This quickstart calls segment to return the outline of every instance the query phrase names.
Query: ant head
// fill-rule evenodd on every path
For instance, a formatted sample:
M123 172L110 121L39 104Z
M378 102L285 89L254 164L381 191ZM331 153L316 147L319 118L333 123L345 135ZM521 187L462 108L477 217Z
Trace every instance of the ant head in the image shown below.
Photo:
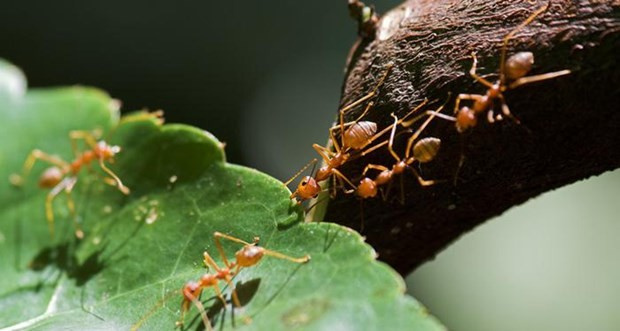
M422 139L415 144L413 148L413 153L414 157L418 162L423 163L429 162L433 160L438 153L441 144L441 140L437 138L431 137L426 138Z
M64 175L61 170L61 169L55 166L53 166L46 169L41 175L38 183L40 188L52 188L58 184L62 179Z
M265 251L264 248L258 246L252 245L246 245L236 253L236 259L238 266L243 267L249 267L254 265L258 263L263 256Z
M99 156L106 160L113 160L114 156L120 152L122 147L114 145L109 145L104 141L99 141L96 147L95 148L95 153Z
M358 186L357 191L357 195L364 199L369 198L375 197L377 194L378 189L376 183L369 178L366 177L361 180L359 185Z
M296 192L299 197L304 200L316 197L320 191L320 187L317 182L312 176L308 176L303 177L298 186Z
M468 107L462 107L459 111L457 115L456 124L456 128L459 133L465 132L467 130L473 127L477 124L477 119L475 113Z
M514 54L507 59L505 63L505 74L508 79L513 80L521 78L525 76L531 69L533 65L534 61L534 56L532 52L519 52Z

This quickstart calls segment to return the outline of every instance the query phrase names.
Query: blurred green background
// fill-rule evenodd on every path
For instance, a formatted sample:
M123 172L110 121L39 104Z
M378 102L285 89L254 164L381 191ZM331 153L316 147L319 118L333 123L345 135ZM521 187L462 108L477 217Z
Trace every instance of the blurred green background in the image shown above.
M209 130L226 143L229 161L257 168L280 179L286 179L315 155L310 145L327 141L327 130L337 110L346 56L356 38L354 22L348 18L345 0L297 1L108 1L102 2L57 0L45 1L5 1L0 12L0 55L24 69L33 87L79 84L101 87L122 101L124 111L144 108L165 110L167 121L187 123ZM616 171L545 195L511 211L468 234L408 278L410 293L420 300L452 330L620 330L620 216L620 172ZM381 13L400 1L383 1L377 5Z

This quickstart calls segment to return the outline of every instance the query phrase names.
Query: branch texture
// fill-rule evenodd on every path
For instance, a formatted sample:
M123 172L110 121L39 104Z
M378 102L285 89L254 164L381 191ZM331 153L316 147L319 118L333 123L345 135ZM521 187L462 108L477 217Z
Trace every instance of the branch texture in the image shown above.
M547 10L521 31L509 42L509 55L519 51L532 51L536 59L531 75L566 69L573 71L570 75L527 85L506 92L507 103L521 125L506 119L491 125L482 117L470 133L458 134L452 122L436 118L422 135L441 138L441 150L434 161L416 167L426 179L442 179L446 181L430 187L421 187L410 172L392 182L387 201L378 198L361 201L352 195L341 194L329 204L325 219L360 230L379 254L379 258L406 274L434 256L448 244L477 225L539 194L620 166L620 1L581 1L553 0ZM502 38L546 2L495 0L410 0L382 16L375 35L357 43L348 62L341 104L348 104L372 90L391 62L393 67L374 100L375 105L365 119L376 122L380 129L393 123L392 112L401 116L427 98L432 101L426 109L434 109L448 100L444 113L452 114L455 96L460 93L485 94L485 88L471 78L468 72L472 64L471 52L476 52L479 61L478 73L492 81L497 79ZM381 150L347 164L342 170L352 178L360 178L361 171L369 162L391 167L394 162L385 149ZM397 142L397 152L404 154L403 142L408 137L401 135ZM351 121L364 111L362 106L346 115ZM453 185L461 154L465 156L464 163ZM405 197L403 205L397 201L402 189Z

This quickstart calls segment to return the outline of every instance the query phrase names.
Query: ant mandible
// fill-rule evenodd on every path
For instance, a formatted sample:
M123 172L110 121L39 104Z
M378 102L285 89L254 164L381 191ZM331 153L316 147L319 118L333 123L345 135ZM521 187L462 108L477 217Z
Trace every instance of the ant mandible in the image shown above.
M224 264L224 268L219 266L206 250L203 254L203 262L207 268L213 268L214 272L204 274L197 283L192 281L186 283L183 287L181 291L183 298L181 305L181 314L180 319L176 322L177 326L183 326L185 314L189 311L192 303L199 310L202 320L207 330L212 330L212 326L203 306L199 299L204 289L212 287L215 291L217 296L225 308L227 303L218 284L220 281L224 281L231 289L233 302L234 306L238 308L242 306L232 281L233 277L239 273L242 269L251 267L257 265L264 256L269 256L290 261L296 263L305 263L310 260L310 256L306 255L300 258L296 258L271 250L258 246L259 237L254 237L253 242L250 243L238 238L218 232L214 232L214 238L215 244L218 251ZM220 242L220 238L226 239L243 245L244 246L235 253L235 261L231 262L227 259L225 252ZM131 330L136 330L150 317L150 312L138 322L132 326Z
M27 158L23 166L21 175L11 174L9 181L15 186L22 186L37 160L43 161L52 164L41 175L38 182L39 187L52 189L46 196L45 207L45 212L51 236L54 237L54 216L52 203L55 197L64 190L67 196L67 204L73 219L76 237L82 239L84 234L77 220L75 209L75 204L72 198L71 193L78 179L78 175L83 166L90 166L93 161L97 161L102 170L110 176L103 179L107 184L114 185L124 194L129 194L130 190L122 182L119 177L106 166L105 162L114 163L114 158L121 150L120 146L110 145L103 140L97 141L96 135L87 131L76 130L69 133L72 148L75 158L72 162L67 162L58 157L47 154L38 149L33 150ZM89 148L82 152L78 151L77 142L82 139Z
M496 99L501 102L502 113L519 124L519 120L512 115L504 97L503 93L521 86L536 82L550 79L569 74L571 70L564 70L537 75L529 76L525 76L531 69L534 62L534 55L530 52L519 52L506 59L507 46L509 42L518 31L528 25L539 15L547 9L549 4L546 4L534 12L525 20L503 38L503 45L500 60L499 79L494 83L492 83L476 73L477 61L475 53L472 53L473 63L469 73L478 82L487 87L487 91L485 95L473 94L459 94L456 99L454 110L457 118L452 118L448 116L439 116L445 119L451 120L456 122L456 129L460 133L474 127L477 123L477 117L486 111L489 124L502 119L501 115L494 116L493 106ZM460 107L461 100L473 100L471 108L466 106Z
M396 132L396 128L399 121L396 115L390 114L394 119L394 123L388 143L388 149L390 153L396 161L393 165L391 169L382 165L372 164L368 164L363 171L362 176L366 176L367 172L372 169L381 171L374 180L368 177L363 177L355 191L358 196L363 199L375 197L378 192L378 187L391 181L395 175L402 174L406 169L410 169L416 177L421 186L429 186L435 184L436 180L425 180L414 167L410 166L416 161L421 164L429 162L433 160L439 151L441 140L433 137L427 137L420 140L414 145L414 143L432 120L440 113L444 106L443 105L436 110L425 113L430 115L410 137L407 144L404 159L399 156L393 149L393 145ZM409 121L402 122L402 127L409 127L419 118L415 118ZM404 203L404 192L401 188L401 203ZM385 144L383 143L376 146L377 147ZM384 200L387 197L383 196Z

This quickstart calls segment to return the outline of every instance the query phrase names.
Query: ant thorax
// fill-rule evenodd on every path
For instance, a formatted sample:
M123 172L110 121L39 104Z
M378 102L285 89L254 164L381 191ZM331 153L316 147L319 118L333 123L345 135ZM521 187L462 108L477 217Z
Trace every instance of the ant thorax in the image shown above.
M331 168L327 166L324 166L319 169L316 174L316 181L322 181L328 178L331 174Z

